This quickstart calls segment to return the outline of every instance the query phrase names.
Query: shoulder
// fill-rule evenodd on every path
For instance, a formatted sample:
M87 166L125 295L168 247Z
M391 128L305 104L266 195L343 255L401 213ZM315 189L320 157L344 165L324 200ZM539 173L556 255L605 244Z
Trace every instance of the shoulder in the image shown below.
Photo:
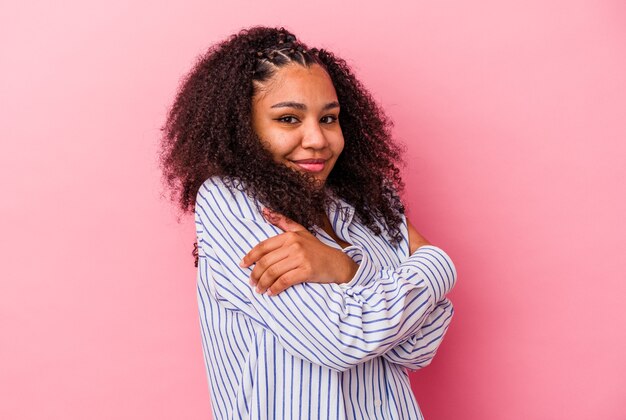
M225 193L230 191L228 187L226 178L219 176L215 175L205 180L201 185L199 189L197 194L197 198L206 199L206 194L216 193L221 192Z
M214 213L231 214L241 218L252 219L262 218L260 205L258 202L243 191L243 186L239 180L215 175L205 180L198 190L195 204L196 212L201 211L204 213L210 212Z

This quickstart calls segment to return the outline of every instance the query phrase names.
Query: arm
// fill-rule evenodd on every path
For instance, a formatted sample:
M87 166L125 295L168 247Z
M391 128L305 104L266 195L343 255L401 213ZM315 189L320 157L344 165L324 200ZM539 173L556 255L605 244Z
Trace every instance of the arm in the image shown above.
M242 312L271 331L287 351L305 360L337 370L345 370L386 352L400 341L415 334L455 282L456 273L451 261L444 252L434 246L423 246L396 269L379 269L370 261L366 252L359 246L351 246L343 250L360 265L353 279L345 284L300 283L293 286L276 296L257 294L247 282L252 269L240 267L239 262L249 249L261 241L281 232L278 228L267 222L242 192L229 190L215 177L204 183L197 194L196 217L201 253L202 287L230 308Z
M426 245L431 245L429 241L418 232L409 220L409 219L405 217L407 232L408 239L409 243L409 253L412 254L420 247Z
M444 337L452 318L454 311L453 304L447 299L443 299L428 317L419 331L415 334L397 345L382 356L393 363L401 365L414 371L429 365L434 357L436 352ZM409 244L409 253L414 253L419 247L431 244L420 234L406 217L406 225Z
M242 267L255 266L251 274L251 285L257 285L256 291L260 293L277 294L296 284L304 282L342 284L350 281L354 276L359 266L342 251L324 245L303 226L281 215L264 208L262 212L265 219L285 232L295 233L295 237L287 238L282 234L260 242L248 253L242 262ZM427 318L422 328L412 336L401 341L382 356L390 362L414 370L427 366L432 360L444 336L451 319L453 311L451 302L444 298ZM403 218L402 233L407 242L409 255L413 253L421 246L430 244L415 228L407 218ZM289 250L288 242L301 244L294 249ZM349 264L349 270L341 268ZM293 263L293 258L301 262Z
M249 252L242 262L242 268L255 264L251 277L251 285L257 284L257 292L277 294L294 285L302 282L325 283L333 282L339 284L352 280L359 266L342 251L324 245L301 225L264 207L262 212L265 219L285 232L294 232L293 242L302 244L291 251L284 248L290 240L283 235L279 235L259 243ZM390 362L414 370L424 367L430 363L442 341L452 316L453 310L451 303L445 298L427 318L421 329L412 336L401 341L382 356ZM407 240L409 255L413 253L421 246L431 245L424 237L420 235L407 218L403 218L403 237ZM292 271L286 276L285 268L298 271ZM300 264L294 264L290 259L300 260ZM350 270L346 270L341 267L350 264ZM305 263L310 260L314 265Z
M420 369L430 364L435 355L437 350L443 339L453 316L454 310L452 303L447 299L443 299L435 308L428 317L418 332L394 347L382 356L392 363L401 365L413 371Z

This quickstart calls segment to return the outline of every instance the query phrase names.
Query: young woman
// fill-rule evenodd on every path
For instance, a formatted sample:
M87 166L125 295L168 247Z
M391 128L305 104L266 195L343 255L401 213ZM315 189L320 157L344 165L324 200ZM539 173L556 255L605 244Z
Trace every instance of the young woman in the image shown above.
M194 209L197 232L198 299L203 345L214 418L288 419L418 419L423 418L410 387L407 369L416 370L430 363L444 336L454 311L446 295L457 279L453 263L444 251L428 243L406 218L399 194L404 186L397 167L401 153L390 137L390 122L343 60L323 49L309 48L285 29L256 27L244 30L209 49L183 81L165 124L162 146L163 175L183 210Z

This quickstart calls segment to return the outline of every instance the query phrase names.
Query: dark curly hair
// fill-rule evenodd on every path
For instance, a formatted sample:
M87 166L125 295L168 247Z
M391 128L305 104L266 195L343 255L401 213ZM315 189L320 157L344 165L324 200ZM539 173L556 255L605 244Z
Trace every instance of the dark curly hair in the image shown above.
M403 148L392 140L390 130L393 124L362 84L358 81L345 61L325 49L309 48L284 28L253 27L244 30L213 46L200 57L189 74L183 79L162 131L160 158L164 181L171 193L170 197L185 212L193 212L197 192L205 180L214 175L222 176L228 185L247 193L264 205L312 230L314 225L320 226L332 192L354 206L356 217L376 235L382 235L381 226L385 226L390 242L397 246L402 238L400 226L405 209L399 196L405 187L396 164L401 162ZM333 82L341 109L339 118L344 140L344 148L326 181L325 188L316 188L313 177L275 162L252 127L252 98L262 82L272 77L276 69L290 63L297 63L303 66L320 65L325 69ZM197 241L193 253L197 267Z

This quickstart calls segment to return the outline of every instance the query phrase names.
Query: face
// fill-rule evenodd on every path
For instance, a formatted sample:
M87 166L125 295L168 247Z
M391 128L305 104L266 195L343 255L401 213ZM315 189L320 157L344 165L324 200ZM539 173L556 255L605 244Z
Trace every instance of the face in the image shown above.
M252 100L252 115L254 130L277 162L299 171L309 173L324 184L344 146L344 141L338 118L340 108L334 86L329 76L323 68L316 64L306 67L293 63L279 68L271 79L257 86L257 92Z

